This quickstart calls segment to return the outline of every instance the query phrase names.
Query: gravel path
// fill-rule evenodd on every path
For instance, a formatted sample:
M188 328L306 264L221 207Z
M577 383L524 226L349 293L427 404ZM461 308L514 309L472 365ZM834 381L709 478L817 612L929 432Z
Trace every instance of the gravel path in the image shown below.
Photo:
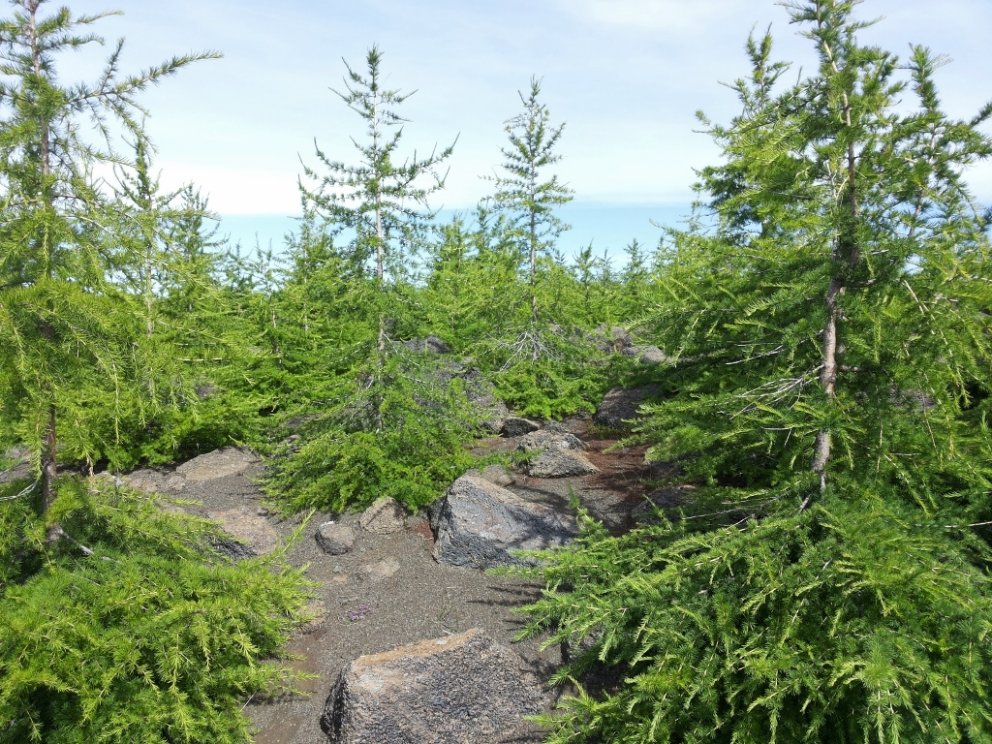
M301 683L301 694L272 700L250 700L245 709L257 730L256 744L327 744L318 722L325 700L342 666L361 655L380 652L407 643L482 628L494 639L512 648L540 678L546 679L560 663L559 648L539 649L539 641L514 642L523 618L513 610L537 597L540 587L519 578L491 576L482 571L438 564L431 558L432 534L424 516L410 516L405 530L389 535L375 535L360 528L357 513L332 518L353 528L358 535L352 552L334 557L321 551L313 537L319 525L333 516L316 513L288 555L293 565L307 565L307 576L318 584L314 608L321 616L289 643L288 652L296 657L291 666L314 677ZM299 528L298 520L281 521L268 513L256 482L264 467L253 454L228 447L181 465L174 471L139 471L127 477L133 484L193 500L192 511L218 519L228 532L263 553ZM571 493L617 532L628 526L632 509L644 501L642 479L650 475L643 463L643 448L604 453L615 441L587 439L588 420L570 421L567 428L586 440L589 457L601 472L584 477L541 479L516 474L509 488L520 495L567 509ZM480 450L511 449L515 441L494 439L480 444ZM542 741L538 731L511 739L517 743Z

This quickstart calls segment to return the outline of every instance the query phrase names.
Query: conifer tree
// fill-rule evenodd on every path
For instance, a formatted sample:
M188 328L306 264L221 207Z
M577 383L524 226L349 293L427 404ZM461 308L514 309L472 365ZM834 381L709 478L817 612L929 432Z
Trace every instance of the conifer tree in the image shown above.
M565 267L555 241L567 227L556 214L556 208L571 200L572 191L547 170L562 158L556 150L565 125L552 125L549 109L542 101L540 80L532 78L528 94L518 93L524 110L506 122L505 129L510 144L501 150L504 157L500 172L488 179L494 182L493 207L505 220L506 237L516 243L519 269L524 280L522 308L498 327L496 333L478 341L477 354L489 368L502 398L524 414L547 418L569 414L581 409L592 409L591 401L603 392L602 366L588 364L588 354L595 353L587 334L578 326L585 313L568 302L574 279Z
M150 338L155 331L156 302L161 291L166 250L164 243L167 222L170 216L170 204L179 193L163 194L158 179L151 172L151 161L148 142L141 138L134 143L133 173L123 168L118 174L117 199L123 226L113 237L122 255L117 269L127 278L127 289L140 297L144 313L145 335Z
M917 46L906 61L859 41L860 23L850 0L805 0L787 6L818 54L818 69L790 85L783 76L788 66L773 60L771 35L748 41L751 74L734 84L743 109L727 127L707 123L725 158L701 173L701 184L720 220L716 230L677 233L659 272L663 299L654 340L681 358L664 376L678 394L646 408L640 433L656 459L677 459L688 488L665 492L682 510L658 510L654 523L615 539L591 523L578 547L551 558L546 573L552 591L532 608L533 629L556 627L555 639L584 643L568 673L580 673L598 660L617 667L625 682L610 695L574 697L560 720L554 741L669 742L881 742L983 741L992 737L990 654L984 636L992 617L989 536L992 436L988 422L992 359L988 329L990 248L987 222L976 212L963 175L967 166L992 154L992 140L979 129L992 113L989 105L971 120L957 121L942 112L933 77L939 59Z
M529 302L532 325L538 322L538 302L537 281L539 258L553 253L556 239L567 227L555 213L555 209L571 200L573 192L554 175L547 176L547 168L560 161L561 156L556 150L565 124L551 125L549 108L540 101L541 83L536 77L531 79L528 96L518 92L524 111L507 121L505 129L510 145L501 150L504 160L501 166L503 173L492 178L497 190L493 198L497 207L511 215L512 223L519 231L529 287Z
M295 268L310 267L310 277L295 273L290 299L312 308L311 301L322 294L321 313L343 322L323 326L328 335L311 346L322 379L311 381L314 398L298 403L308 422L309 442L280 461L272 482L272 491L284 493L294 507L315 506L339 510L368 503L385 494L416 507L434 500L467 462L462 446L471 426L468 406L453 371L402 343L418 328L419 319L409 312L415 293L411 283L414 256L419 252L432 216L427 199L444 185L440 168L453 151L453 144L422 159L414 152L404 159L400 151L404 120L397 110L411 95L382 87L382 53L374 46L366 55L366 72L357 71L347 64L343 91L334 91L350 110L359 115L367 130L364 140L352 139L359 156L355 165L334 159L317 146L318 166L305 166L301 189L304 216L300 235L294 238L290 258ZM293 312L313 312L297 304ZM304 286L321 281L323 287Z
M95 163L113 161L111 125L118 125L137 141L144 137L137 115L142 113L136 97L141 91L193 61L214 55L184 55L133 75L120 75L119 66L123 41L117 42L96 82L61 85L56 72L59 55L104 40L88 29L105 15L75 16L66 7L44 15L45 0L18 0L12 17L0 22L0 111L0 186L6 214L0 232L0 358L5 368L3 400L18 400L17 417L23 421L21 432L36 449L40 471L39 510L45 512L53 500L60 416L73 410L72 390L88 375L118 380L118 366L112 357L113 339L128 321L114 312L120 309L106 290L107 262L101 251L103 234L115 226L104 196L94 187L92 170ZM90 142L85 124L96 134L97 143Z
M370 260L378 292L385 292L387 282L404 280L410 269L409 261L429 220L428 198L444 185L439 168L453 151L453 144L422 159L415 153L402 160L399 149L405 121L396 109L413 94L383 88L381 71L382 53L373 45L366 57L367 72L364 76L345 63L347 71L343 91L334 91L347 107L361 117L367 127L367 140L363 143L352 141L360 157L358 165L333 160L316 146L316 154L321 170L305 165L303 174L313 182L312 186L301 185L305 217L317 220L332 232L351 231L348 257L355 273L363 276ZM379 314L376 345L382 355L386 348L388 319L384 308Z

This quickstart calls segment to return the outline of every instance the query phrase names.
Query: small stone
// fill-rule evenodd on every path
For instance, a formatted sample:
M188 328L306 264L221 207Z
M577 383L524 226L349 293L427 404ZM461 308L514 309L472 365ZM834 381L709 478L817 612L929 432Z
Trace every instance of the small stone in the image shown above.
M353 549L356 538L355 531L347 526L327 521L319 526L315 534L315 540L322 550L329 555L344 555Z
M406 514L402 506L394 499L390 497L381 497L365 510L359 518L359 523L363 529L369 532L382 535L391 534L402 531L405 527Z
M388 558L377 562L363 566L362 570L366 577L373 580L381 580L389 578L396 574L401 568L399 561L394 558Z

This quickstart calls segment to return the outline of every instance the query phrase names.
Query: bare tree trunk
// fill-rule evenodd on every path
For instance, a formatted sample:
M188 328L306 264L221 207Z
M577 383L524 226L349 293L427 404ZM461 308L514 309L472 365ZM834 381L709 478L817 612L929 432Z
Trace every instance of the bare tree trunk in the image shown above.
M38 506L41 517L47 513L55 498L55 482L58 476L57 455L57 409L54 399L54 391L48 390L48 403L44 437L41 449L41 489ZM49 181L51 173L51 133L48 121L43 119L38 132L40 165L43 179L41 195L49 207L53 205L54 199ZM42 58L37 29L37 13L40 0L28 0L23 7L28 11L31 40L32 70L37 77L42 77ZM45 277L51 280L53 272L54 249L46 229L40 248L45 253ZM40 331L45 340L55 343L55 329L45 320L41 325ZM49 529L48 538L52 538L56 525Z
M536 215L532 209L530 216L529 234L530 240L529 265L529 282L531 305L531 316L532 324L536 326L538 319L538 304L536 292L537 250L537 236Z
M377 293L378 291L380 304L385 296L385 232L382 216L382 200L381 187L378 183L375 195L376 275ZM384 307L381 303L378 315L378 330L377 334L375 379L372 384L382 384L384 374L387 338L387 320ZM384 421L381 392L375 391L376 432L381 433L384 428ZM372 135L374 149L378 152L379 128L377 100L373 105Z
M154 298L153 263L154 259L153 252L154 249L150 239L146 236L144 269L143 296L146 314L146 337L151 338L154 333Z
M841 318L839 300L846 291L848 271L859 263L861 254L857 231L860 210L857 187L857 155L854 144L849 142L846 153L846 176L841 187L840 200L844 207L842 219L834 245L832 258L833 272L825 298L827 317L822 333L820 384L828 401L836 400L836 386L839 368L838 363L839 322ZM828 483L828 467L832 451L833 441L831 430L821 429L817 434L814 445L814 454L810 469L818 476L819 485L818 494L821 498L826 491ZM849 129L853 127L850 98L845 92L842 96L842 116L844 125ZM830 47L824 44L824 50L830 60L833 71L839 75L839 70ZM800 511L805 510L814 499L814 493L809 493L801 504Z
M376 277L380 293L384 291L384 229L381 216L381 207L379 203L379 195L377 195L375 215L376 225ZM386 345L386 322L385 313L380 309L379 318L379 326L377 344L377 349L380 354L384 354Z
M844 286L838 278L834 276L831 280L825 299L827 311L827 319L823 330L820 383L827 398L831 400L836 397L837 362L838 298L844 291ZM817 434L814 446L814 456L811 469L817 474L819 482L819 493L823 495L827 486L827 465L829 461L832 447L832 433L828 430L822 429ZM807 508L812 499L811 494L802 503L801 510Z

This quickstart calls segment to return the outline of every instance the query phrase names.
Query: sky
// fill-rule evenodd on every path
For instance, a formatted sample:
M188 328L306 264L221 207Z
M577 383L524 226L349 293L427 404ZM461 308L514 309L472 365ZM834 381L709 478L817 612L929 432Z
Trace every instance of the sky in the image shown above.
M772 28L777 56L811 68L813 55L780 5L770 0L272 0L66 0L75 13L122 10L93 28L108 39L127 38L121 69L134 72L180 53L215 50L224 58L191 65L141 98L151 115L146 124L157 149L155 165L165 186L197 183L229 233L242 240L253 229L262 244L281 237L299 209L297 182L303 163L314 163L314 141L334 159L354 160L352 138L363 134L363 123L328 88L341 88L345 60L358 70L373 43L383 52L382 70L387 87L415 93L402 106L406 152L424 154L457 140L444 191L435 196L431 206L449 211L471 207L493 188L483 177L494 173L507 140L503 124L521 110L519 95L537 75L553 122L565 124L556 172L575 192L574 216L586 207L600 214L600 244L658 233L651 221L668 223L688 209L695 169L717 161L717 152L695 117L699 109L719 123L736 114L736 98L725 85L748 72L743 46L749 32ZM969 119L992 95L991 0L866 0L857 11L862 18L883 18L861 38L903 55L917 42L951 58L936 77L948 113ZM983 164L969 178L981 203L992 204L992 164ZM92 76L96 59L91 50L73 60L63 77ZM575 239L585 245L598 224L594 218Z

